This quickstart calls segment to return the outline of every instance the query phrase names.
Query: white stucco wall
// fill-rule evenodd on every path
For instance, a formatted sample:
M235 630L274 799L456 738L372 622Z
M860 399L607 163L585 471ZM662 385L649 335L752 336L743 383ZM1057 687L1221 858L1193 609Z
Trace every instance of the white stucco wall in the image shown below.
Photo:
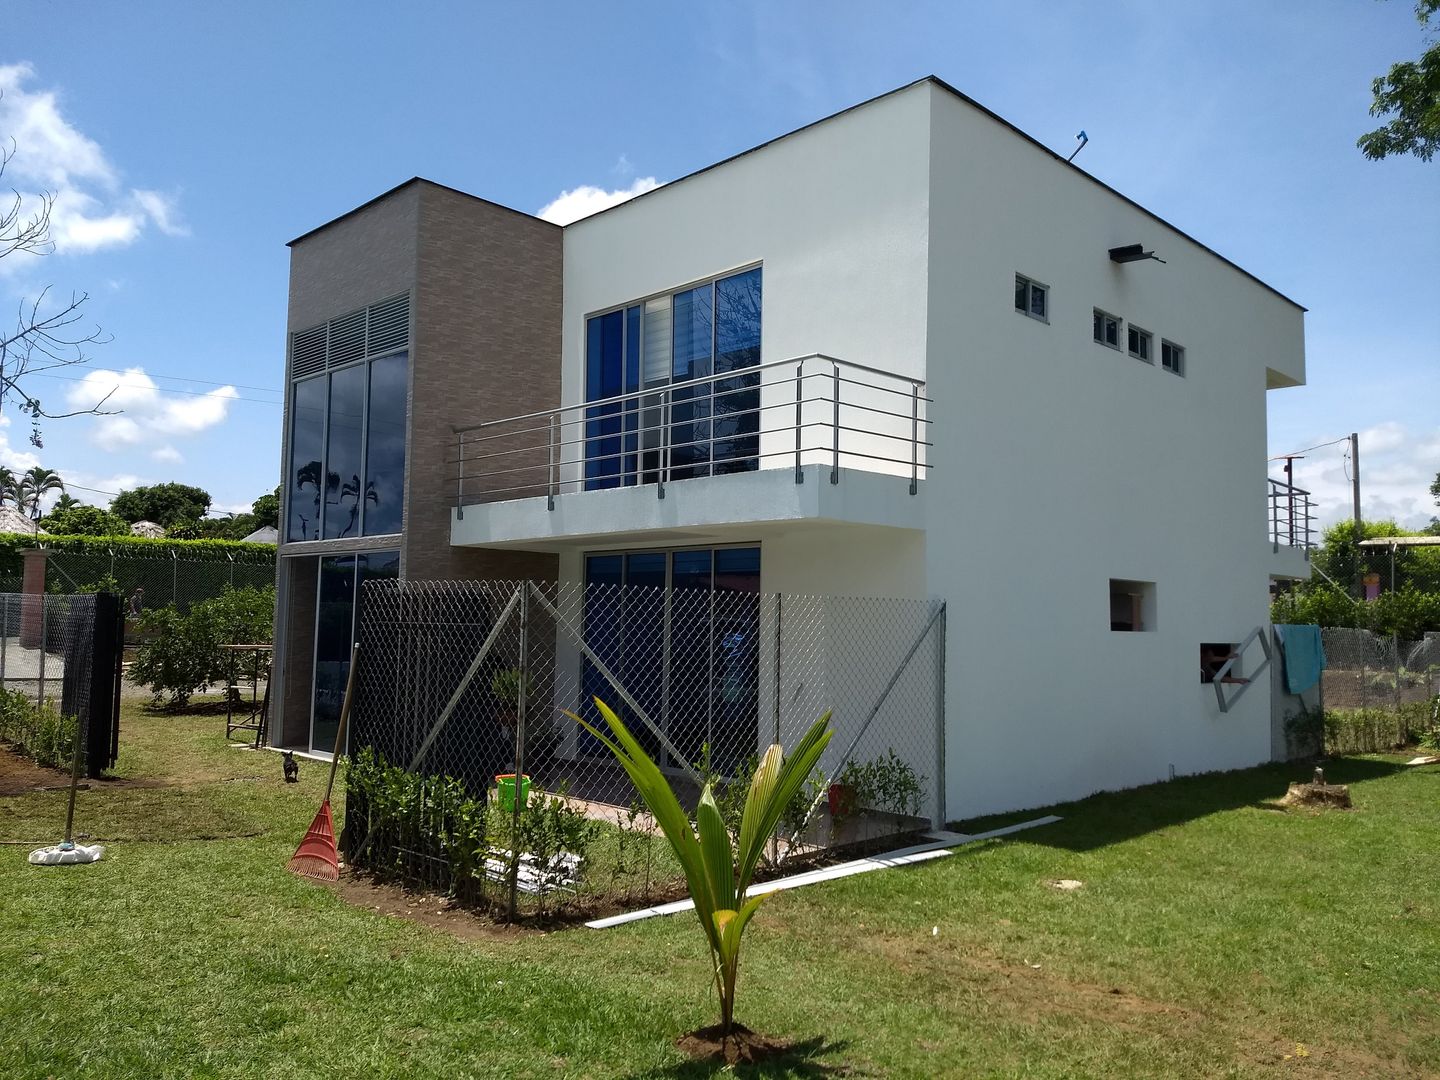
M952 816L1043 804L1184 773L1249 765L1269 758L1269 694L1256 690L1223 716L1199 678L1200 641L1239 641L1267 616L1264 482L1266 366L1303 374L1303 313L1292 304L942 89L933 88L928 366L937 415L927 551L929 587L949 600L949 810ZM1110 578L1156 582L1155 631L1117 634L1107 628ZM1154 366L1092 341L1092 310L1098 306L1154 333ZM1048 325L1012 310L1016 272L1050 286ZM1168 261L1117 265L1108 259L1108 248L1138 242ZM1187 371L1181 379L1158 366L1162 336L1185 346Z
M947 808L950 818L1050 803L1184 773L1252 765L1270 755L1269 695L1256 689L1224 716L1198 674L1201 641L1239 641L1267 618L1267 576L1275 566L1265 534L1265 386L1304 377L1303 312L1257 281L937 85L922 83L566 229L562 395L567 404L583 400L585 316L759 262L764 268L762 362L819 351L929 380L933 471L924 482L924 529L758 525L764 592L945 598L947 602ZM1156 629L1141 634L1109 631L1108 584L1111 577L1156 583ZM1153 333L1152 366L1092 342L1091 314L1097 306ZM1013 311L1016 272L1050 286L1048 324ZM1168 261L1116 265L1108 248L1138 241ZM1186 375L1177 378L1158 365L1162 337L1186 347ZM561 580L579 578L579 556L562 554ZM651 547L695 543L658 531Z

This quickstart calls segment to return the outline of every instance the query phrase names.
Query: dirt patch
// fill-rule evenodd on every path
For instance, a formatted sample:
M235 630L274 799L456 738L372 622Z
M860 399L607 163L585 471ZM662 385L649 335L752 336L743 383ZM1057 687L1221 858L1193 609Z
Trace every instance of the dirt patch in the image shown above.
M1340 785L1321 783L1291 783L1285 796L1279 801L1279 805L1286 807L1298 807L1318 809L1353 809L1348 785Z
M756 1064L788 1055L794 1050L793 1043L756 1034L742 1025L734 1024L728 1034L722 1034L721 1026L715 1025L695 1030L681 1037L676 1043L679 1049L693 1059L730 1065Z
M7 746L0 745L0 796L25 795L43 791L68 789L71 779L69 770L44 767L17 754ZM139 779L95 778L81 777L81 789L105 790L119 788L167 786L165 781L152 778Z
M512 940L541 932L526 926L496 922L432 893L407 889L399 884L380 882L347 870L342 871L338 882L323 884L347 903L388 917L402 919L444 932L460 940L476 941Z

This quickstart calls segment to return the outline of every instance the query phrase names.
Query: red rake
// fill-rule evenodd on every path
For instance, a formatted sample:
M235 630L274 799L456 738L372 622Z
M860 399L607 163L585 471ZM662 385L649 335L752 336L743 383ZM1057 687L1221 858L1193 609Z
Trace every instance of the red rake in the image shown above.
M339 876L339 860L330 802L352 702L358 664L358 643L352 649L351 663L332 755L331 769L323 802L286 869L302 876L320 880L337 881Z

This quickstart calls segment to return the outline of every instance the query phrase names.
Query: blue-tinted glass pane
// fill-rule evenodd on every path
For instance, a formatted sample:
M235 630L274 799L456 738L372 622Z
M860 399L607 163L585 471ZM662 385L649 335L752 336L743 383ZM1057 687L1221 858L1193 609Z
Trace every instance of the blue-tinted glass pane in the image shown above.
M669 737L688 764L699 761L709 737L711 686L711 615L712 551L675 551L672 566L671 629L669 674L670 694Z
M623 657L623 618L621 588L624 563L621 555L587 556L584 613L584 633L586 643L607 667L615 671ZM621 705L608 681L586 657L582 667L582 698L579 712L589 723L603 727L603 720L592 702L596 697L617 709ZM586 757L606 754L603 744L582 729L577 736L578 752Z
M587 325L587 402L620 395L623 387L625 312L617 311L589 319ZM587 490L619 486L622 466L621 409L619 405L612 404L588 409L586 413L586 439L585 470Z
M715 580L712 676L712 759L717 769L732 775L736 766L758 750L760 553L758 548L716 550L714 557Z
M370 363L366 453L366 478L364 491L363 528L366 535L397 533L401 531L403 515L408 363L406 354L400 353Z
M665 592L667 555L662 552L627 554L624 608L624 636L625 642L624 677L628 689L648 718L657 725L663 725ZM627 709L625 715L633 734L650 755L657 758L661 751L659 740L647 725Z
M712 374L714 332L712 286L705 286L675 294L673 301L673 340L672 377L674 384ZM671 479L678 479L709 475L710 447L710 418L711 385L707 384L672 391L670 442Z
M355 556L348 555L322 558L319 562L314 700L311 740L311 750L329 753L333 748L349 665L354 628Z
M755 269L718 281L715 285L715 374L754 368L760 361L761 327L761 269ZM717 381L714 385L713 416L713 455L716 473L748 471L758 468L760 384L758 371L734 378Z
M634 306L626 310L624 393L629 394L638 391L640 386L642 307ZM634 486L639 480L638 460L639 440L639 399L626 402L624 409L624 438L623 483L627 486Z
M287 517L285 535L288 542L321 539L320 527L323 481L324 422L327 388L327 378L322 376L296 383L291 401L290 473L286 491Z
M360 503L363 493L361 456L366 382L366 366L357 365L331 373L330 379L323 529L324 538L329 539L359 535Z

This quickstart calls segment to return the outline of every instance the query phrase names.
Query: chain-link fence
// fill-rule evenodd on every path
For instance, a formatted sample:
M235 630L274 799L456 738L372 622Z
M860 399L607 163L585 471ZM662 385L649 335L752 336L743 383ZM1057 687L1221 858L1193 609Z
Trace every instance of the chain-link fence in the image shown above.
M1440 713L1440 634L1429 633L1419 640L1402 640L1361 629L1324 628L1321 635L1327 664L1322 681L1326 752L1333 753L1377 752L1413 744L1436 728Z
M196 602L220 595L227 588L274 586L276 578L275 558L246 553L242 556L224 555L208 559L184 558L174 551L143 555L130 552L48 550L45 582L47 591L61 594L111 591L123 597L132 612L173 605L183 614Z
M830 850L887 842L943 821L943 697L944 605L936 601L779 595L737 590L480 582L375 582L364 585L346 829L351 861L511 912L591 911L683 894L677 868L627 776L600 741L567 713L605 730L592 698L610 704L671 781L683 804L693 807L704 784L712 783L726 818L735 824L758 757L772 741L789 748L825 710L832 710L833 738L817 769L787 811L770 848L771 873L822 857Z
M70 771L78 743L81 771L94 777L113 764L118 748L118 690L121 623L120 601L116 596L76 595L0 594L0 740L13 755L25 757L40 765Z

